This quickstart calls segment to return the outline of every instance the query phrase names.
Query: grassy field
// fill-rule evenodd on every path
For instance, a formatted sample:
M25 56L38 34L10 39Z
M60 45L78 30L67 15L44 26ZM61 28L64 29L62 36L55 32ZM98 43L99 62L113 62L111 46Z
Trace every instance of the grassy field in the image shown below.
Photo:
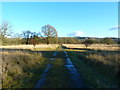
M45 69L48 63L51 63L53 66L48 73L48 77L47 77L45 85L42 87L47 88L71 88L72 86L73 85L68 72L64 66L66 64L65 60L65 56L62 49L61 50L61 46L57 45L37 45L35 48L31 45L19 45L15 46L0 46L0 48L3 48L3 50L0 54L2 59L2 77L3 83L2 81L3 88L34 88L35 85L37 81L40 77ZM118 79L119 79L117 75L118 71L118 67L120 64L120 60L119 62L120 57L118 57L120 53L118 50L118 46L116 45L108 49L111 46L107 46L103 45L104 46L99 45L88 47L87 49L83 46L85 45L73 44L64 44L63 47L65 51L67 51L68 54L71 60L75 66L81 74L84 83L86 87L91 88L116 88L118 84ZM49 62L54 52L54 51L58 51L57 55L54 62ZM99 47L99 49L97 48L95 47Z
M118 84L118 80L117 75L118 71L118 67L120 64L119 59L120 61L120 57L118 57L120 53L118 50L111 51L107 50L99 50L95 51L97 50L84 49L76 48L71 46L71 47L66 45L66 49L73 63L79 71L81 74L84 80L84 82L86 86L86 87L93 88L115 88L119 86L117 86ZM75 50L77 49L77 51Z
M100 50L106 50L111 51L118 50L119 49L119 45L115 44L108 45L106 44L93 44L89 46L88 47L87 49ZM69 48L75 48L82 49L86 48L84 44L62 44L65 46Z
M36 45L35 47L32 45L16 45L4 46L0 46L0 48L4 49L2 50L7 49L9 49L7 50L11 49L20 50L18 49L22 50L26 50L39 51L52 51L50 50L55 51L56 49L59 45L57 44L49 44L51 45L43 44L39 44L41 45Z
M2 76L2 87L5 88L34 88L35 85L37 81L40 77L45 69L49 61L50 57L52 57L53 51L53 50L57 48L58 47L50 48L52 47L47 47L47 51L43 49L44 50L40 50L45 52L33 52L24 50L24 51L21 50L17 47L18 50L17 51L15 47L11 52L10 48L4 49L1 53L0 51L0 55L2 55L2 72L3 70L2 74L3 78ZM52 51L49 51L50 50Z
M9 52L5 51L7 52L1 52L0 54L2 54L2 67L3 71L2 75L3 81L3 88L33 88L36 82L42 73L46 66L47 60L47 59L42 56L42 54L33 53L29 53L18 51Z

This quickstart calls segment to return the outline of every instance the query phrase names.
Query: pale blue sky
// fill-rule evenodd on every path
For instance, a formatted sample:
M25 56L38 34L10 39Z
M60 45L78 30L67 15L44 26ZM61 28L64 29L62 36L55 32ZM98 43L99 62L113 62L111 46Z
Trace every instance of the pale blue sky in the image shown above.
M3 2L118 2L120 0L0 0Z
M117 30L108 30L111 28L117 25L118 25L118 3L116 2L15 2L4 2L2 5L2 19L9 22L13 25L13 30L20 33L21 32L24 30L28 30L38 32L41 30L41 27L47 24L49 24L56 28L59 36L68 36L67 34L71 35L75 35L97 37L117 37L118 35Z

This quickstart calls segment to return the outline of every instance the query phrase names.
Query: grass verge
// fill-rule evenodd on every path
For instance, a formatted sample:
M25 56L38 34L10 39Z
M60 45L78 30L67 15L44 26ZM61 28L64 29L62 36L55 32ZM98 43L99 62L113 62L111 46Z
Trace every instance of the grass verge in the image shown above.
M49 61L45 58L43 56L41 53L31 53L18 51L8 52L10 51L6 51L4 52L0 52L1 55L2 53L2 72L3 70L2 77L2 87L5 88L34 88L35 85L37 81L43 72L43 71L46 67L46 65L48 62Z

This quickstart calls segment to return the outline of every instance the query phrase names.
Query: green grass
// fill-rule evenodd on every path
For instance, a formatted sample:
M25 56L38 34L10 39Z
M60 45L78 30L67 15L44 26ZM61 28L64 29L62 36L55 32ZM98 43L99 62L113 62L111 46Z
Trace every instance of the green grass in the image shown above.
M65 57L64 52L60 51L62 52L58 52L57 57L56 55L55 61L51 62L51 63L53 66L48 73L48 77L47 77L45 85L44 84L43 88L70 88L72 84L71 83L70 76L66 68L64 67L65 63Z

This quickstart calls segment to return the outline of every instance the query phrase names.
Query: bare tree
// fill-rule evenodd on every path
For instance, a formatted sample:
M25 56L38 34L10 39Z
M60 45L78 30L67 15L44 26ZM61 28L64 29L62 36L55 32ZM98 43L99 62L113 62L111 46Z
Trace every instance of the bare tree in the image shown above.
M33 45L35 49L36 44L40 43L39 42L39 39L41 38L39 38L37 33L33 32L31 36L31 38L30 43L33 44Z
M95 40L89 39L86 40L82 42L86 47L86 48L95 42L93 41Z
M11 36L12 44L17 44L17 45L22 43L22 34L20 33L15 33Z
M29 43L30 38L32 34L31 31L27 30L28 31L23 31L23 33L22 34L26 44L28 45Z
M58 35L56 29L50 25L46 25L42 27L42 32L44 37L46 37L47 41L47 46L50 42L50 39L55 38L56 39L56 43L57 41Z
M0 40L3 40L1 41L3 45L4 43L5 45L5 41L8 35L9 37L11 34L11 28L12 26L7 22L2 22L1 26L0 27Z

